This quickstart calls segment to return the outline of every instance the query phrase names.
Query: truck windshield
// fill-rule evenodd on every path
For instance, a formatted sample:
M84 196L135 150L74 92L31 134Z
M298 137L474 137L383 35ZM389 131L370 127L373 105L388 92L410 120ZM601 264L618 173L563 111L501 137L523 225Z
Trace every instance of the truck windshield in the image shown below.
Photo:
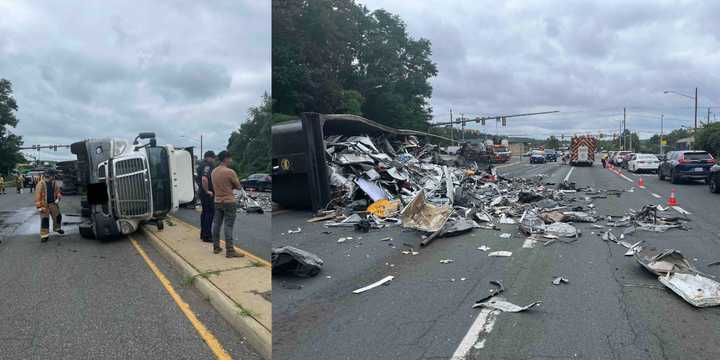
M166 148L162 147L147 147L147 155L150 172L153 203L154 216L162 216L170 211L172 205L171 198L171 182L169 164L169 156Z

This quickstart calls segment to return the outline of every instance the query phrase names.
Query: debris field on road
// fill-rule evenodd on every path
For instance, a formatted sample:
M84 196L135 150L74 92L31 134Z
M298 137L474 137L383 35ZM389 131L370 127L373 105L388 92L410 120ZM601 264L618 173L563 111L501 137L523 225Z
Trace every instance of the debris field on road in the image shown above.
M325 138L327 166L330 170L331 200L326 208L316 213L308 222L322 222L326 228L347 227L359 232L379 231L394 226L418 233L421 247L426 247L433 241L482 230L497 231L500 239L513 239L513 233L502 232L501 225L516 225L519 237L526 236L526 244L548 246L555 243L568 244L578 241L584 232L578 226L585 223L597 230L591 232L604 240L626 247L625 256L635 256L643 250L642 241L628 242L623 240L637 231L660 232L671 230L688 230L688 215L675 216L668 213L673 208L649 204L639 210L629 209L622 214L600 214L592 201L621 196L627 192L634 192L636 188L620 189L600 189L578 186L572 182L564 181L557 183L547 182L542 175L527 178L498 176L492 164L482 168L475 162L458 167L446 150L437 145L421 143L415 136L396 138L383 136L350 136L334 135ZM684 290L690 282L686 272L667 272L662 282L691 303L711 307L712 301ZM523 311L539 305L539 301L522 307L496 300L493 304L480 305L504 311ZM712 291L714 285L694 272L693 283ZM488 257L511 257L513 252L499 249L488 253ZM563 275L553 279L553 285L570 284ZM451 264L453 259L442 259L440 263ZM414 255L420 254L412 249L403 253ZM488 251L490 247L482 245L477 250ZM288 235L299 230L287 230ZM705 300L693 303L699 297ZM343 237L337 243L344 244Z

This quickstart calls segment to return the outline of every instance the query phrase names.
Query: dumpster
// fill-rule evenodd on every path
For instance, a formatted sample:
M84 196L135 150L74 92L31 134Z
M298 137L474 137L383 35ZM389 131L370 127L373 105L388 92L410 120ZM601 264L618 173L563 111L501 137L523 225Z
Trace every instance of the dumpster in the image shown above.
M359 116L347 114L333 114L303 113L300 118L272 125L272 136L273 201L286 208L319 210L325 208L330 200L329 170L326 162L325 138L334 135L352 136L369 135L384 135L390 137L398 137L411 136L440 139L450 142L450 139L428 133L412 130L396 129Z

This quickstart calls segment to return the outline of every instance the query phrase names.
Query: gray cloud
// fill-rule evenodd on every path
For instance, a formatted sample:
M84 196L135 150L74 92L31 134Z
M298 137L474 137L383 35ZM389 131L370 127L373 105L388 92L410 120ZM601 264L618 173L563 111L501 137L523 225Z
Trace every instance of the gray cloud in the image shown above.
M704 121L709 105L720 115L720 78L716 60L720 54L720 24L716 19L720 4L707 1L589 1L577 2L555 1L484 1L434 0L419 2L396 0L359 0L371 10L382 8L399 15L407 23L410 36L428 38L433 44L433 59L438 65L439 75L431 80L435 92L431 100L436 120L448 120L451 107L455 115L462 113L473 116L548 110L561 110L559 114L510 120L508 128L499 128L500 134L542 136L576 132L616 131L625 106L628 110L628 127L646 137L658 131L660 114L664 112L666 129L692 125L692 100L662 93L667 89L689 94L699 87L699 118ZM486 131L495 132L495 124L488 121Z
M161 141L181 145L197 145L201 133L206 148L218 150L226 146L228 137L247 117L247 108L259 104L262 94L270 89L270 2L251 0L206 2L164 0L149 2L111 0L91 5L81 2L38 1L0 2L3 20L0 24L0 77L12 80L19 107L20 126L13 131L24 136L26 144L51 144L68 143L85 138L106 136L132 138L140 131L156 131ZM40 155L49 159L71 157L68 152L45 152Z

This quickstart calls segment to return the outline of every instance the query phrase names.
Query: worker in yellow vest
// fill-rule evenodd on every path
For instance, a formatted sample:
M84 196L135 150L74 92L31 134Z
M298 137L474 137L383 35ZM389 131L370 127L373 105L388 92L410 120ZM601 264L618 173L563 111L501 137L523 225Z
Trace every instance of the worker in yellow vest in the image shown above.
M24 184L24 177L23 175L18 173L15 179L17 193L20 194L22 193L22 188Z
M61 227L62 216L59 207L59 203L62 197L61 188L60 184L55 179L55 170L48 170L45 177L37 183L35 198L36 205L41 215L41 227L40 232L41 242L46 242L49 237L50 217L52 217L53 223L53 231L62 235L64 232Z

